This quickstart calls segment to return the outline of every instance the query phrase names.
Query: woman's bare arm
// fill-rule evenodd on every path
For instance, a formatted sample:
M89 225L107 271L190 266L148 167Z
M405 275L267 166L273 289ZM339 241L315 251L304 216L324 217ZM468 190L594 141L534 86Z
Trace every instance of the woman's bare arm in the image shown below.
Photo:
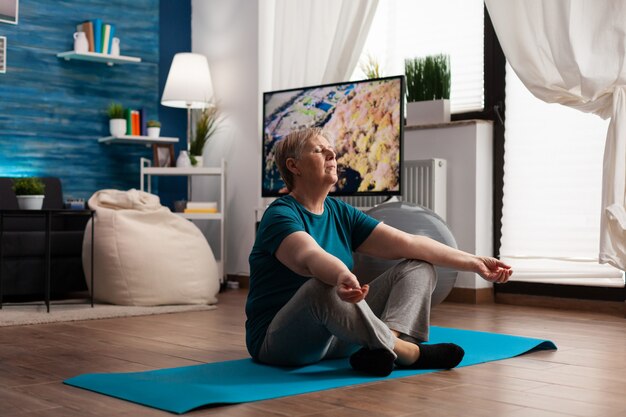
M381 222L372 232L368 238L357 248L357 252L387 259L420 259L435 265L449 267L460 270L476 272L485 279L492 282L506 282L512 273L511 267L494 258L478 256L453 248L424 236L413 235L387 225Z
M359 302L366 297L369 288L367 285L361 286L356 277L345 265L341 260L322 249L312 237L303 231L289 234L280 244L275 255L277 259L287 267L296 273L303 276L314 277L329 285L337 287L337 293L342 300L353 303Z

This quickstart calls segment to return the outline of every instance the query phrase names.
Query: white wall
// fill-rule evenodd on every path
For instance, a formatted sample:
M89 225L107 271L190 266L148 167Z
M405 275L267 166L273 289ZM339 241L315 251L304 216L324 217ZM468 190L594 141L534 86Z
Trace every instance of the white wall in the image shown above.
M192 51L206 55L209 63L214 90L219 106L227 117L218 132L208 143L204 151L205 166L218 166L222 157L227 160L226 219L227 261L225 267L226 274L249 275L248 256L254 240L254 210L260 203L260 155L261 149L258 125L258 102L259 98L258 75L258 2L247 0L192 0ZM217 200L219 195L217 179L198 178L193 185L194 199ZM215 226L208 223L201 226L209 236L217 236ZM212 248L220 247L216 239L209 239Z
M404 136L404 159L409 160L418 159L441 158L447 160L447 223L457 242L459 249L478 255L493 256L493 211L492 207L493 197L493 129L492 122L484 121L464 121L428 128L406 128ZM476 274L468 272L460 272L455 287L476 289L493 286Z
M227 207L226 216L227 262L225 268L227 274L249 275L248 255L254 242L255 224L255 209L263 205L260 195L261 152L259 107L260 95L268 75L262 71L263 57L259 57L259 15L265 9L263 5L272 0L192 0L192 51L206 55L211 69L213 85L220 107L228 116L227 122L205 148L204 157L206 166L218 166L221 157L227 159ZM448 160L448 223L461 249L481 255L492 255L492 123L479 121L475 123L453 124L443 128L409 129L405 131L404 159L444 158ZM194 199L217 200L219 195L217 179L200 178L194 182ZM475 274L461 272L456 286L467 288L481 288L491 286ZM209 236L217 236L215 225L202 225ZM210 239L212 249L219 247L217 239Z

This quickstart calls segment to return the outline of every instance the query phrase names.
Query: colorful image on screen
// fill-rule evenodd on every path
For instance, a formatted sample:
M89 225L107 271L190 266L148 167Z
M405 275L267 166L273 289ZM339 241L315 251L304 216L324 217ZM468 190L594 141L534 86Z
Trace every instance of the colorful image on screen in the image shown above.
M401 152L403 128L403 105L404 77L397 76L384 78L264 93L262 185L263 197L277 196L288 192L274 162L274 145L290 132L307 127L323 127L335 149L338 166L339 179L331 194L338 195L400 195Z

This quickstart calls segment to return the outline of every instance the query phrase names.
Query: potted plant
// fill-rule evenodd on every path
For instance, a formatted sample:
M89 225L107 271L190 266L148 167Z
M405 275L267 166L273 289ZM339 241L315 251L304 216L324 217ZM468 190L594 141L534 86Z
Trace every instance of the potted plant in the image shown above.
M38 210L42 208L44 196L45 185L41 179L34 177L25 177L21 178L16 178L12 180L13 182L12 188L17 198L19 208L23 210Z
M189 157L193 166L202 166L202 159L203 149L209 138L216 132L220 118L219 111L215 105L202 110L195 126L195 133L190 145Z
M127 130L125 115L124 116L125 110L121 103L111 102L107 109L107 114L109 118L109 122L110 134L115 137L120 137L125 135Z
M147 133L148 137L153 138L159 138L160 136L161 123L159 121L155 120L149 120L146 125L147 127Z
M360 63L359 68L368 79L375 79L383 77L383 73L380 65L377 59L373 56L368 54L366 61Z
M418 57L405 60L405 68L407 99L407 124L412 125L435 123L445 123L450 122L450 107L449 103L451 79L450 72L450 60L448 55L439 54L423 57Z

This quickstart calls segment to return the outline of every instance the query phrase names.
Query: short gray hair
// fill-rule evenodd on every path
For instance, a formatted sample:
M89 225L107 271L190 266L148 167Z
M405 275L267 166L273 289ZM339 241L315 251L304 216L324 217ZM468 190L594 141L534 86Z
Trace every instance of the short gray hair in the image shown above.
M308 141L320 135L326 137L321 128L316 127L306 128L291 132L275 144L274 149L274 159L280 174L290 192L293 188L293 173L287 167L287 159L291 158L298 159L301 157L304 147Z

